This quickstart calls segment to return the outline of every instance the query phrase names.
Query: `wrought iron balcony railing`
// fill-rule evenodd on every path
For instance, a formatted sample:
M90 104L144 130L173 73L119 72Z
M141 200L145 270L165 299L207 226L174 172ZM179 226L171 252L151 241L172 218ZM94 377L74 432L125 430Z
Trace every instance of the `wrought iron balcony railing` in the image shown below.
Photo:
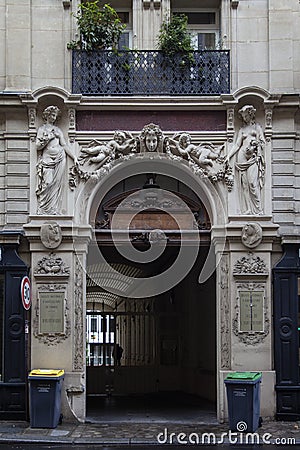
M87 52L79 50L73 50L72 89L73 93L80 93L84 95L102 95L106 96L121 95L169 95L173 96L184 95L217 95L223 93L229 93L230 87L230 67L228 50L212 50L196 51L191 53L188 60L178 53L174 58L166 57L161 51L119 51L117 54L111 51L97 51Z

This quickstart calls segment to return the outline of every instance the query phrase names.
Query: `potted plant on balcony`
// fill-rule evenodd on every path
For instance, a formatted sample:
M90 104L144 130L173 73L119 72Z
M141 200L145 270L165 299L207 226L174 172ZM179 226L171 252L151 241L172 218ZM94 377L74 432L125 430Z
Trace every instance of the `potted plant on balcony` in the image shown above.
M165 76L163 77L170 82L169 83L174 89L174 80L180 83L187 79L190 68L194 61L192 42L191 36L187 29L188 19L186 15L182 14L173 14L170 19L167 19L163 21L158 37L158 48L162 53L163 58L162 63L162 69Z
M74 40L68 43L68 49L77 49L89 51L98 50L116 50L121 34L125 27L121 22L116 11L108 4L104 4L101 9L98 0L79 3L77 14L73 14L77 21L78 28L80 35L78 40Z
M73 90L82 93L96 93L100 90L104 92L109 91L112 80L115 78L115 74L119 72L126 62L126 58L124 58L124 52L120 55L117 49L121 34L126 26L121 21L115 9L108 4L100 6L98 0L79 3L77 13L73 15L76 19L79 33L79 40L73 40L67 44L68 49L73 50Z
M182 14L175 14L177 15L172 15L170 19L165 19L162 24L158 37L158 48L166 57L171 59L178 55L180 56L180 63L181 67L185 67L186 64L193 62L193 50L191 36L187 29L188 19L186 15Z

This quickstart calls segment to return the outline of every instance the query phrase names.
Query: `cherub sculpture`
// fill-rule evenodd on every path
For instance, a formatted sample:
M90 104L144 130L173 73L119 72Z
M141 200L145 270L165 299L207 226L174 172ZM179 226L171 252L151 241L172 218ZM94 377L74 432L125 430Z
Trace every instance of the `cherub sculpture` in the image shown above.
M129 132L121 131L116 131L114 134L114 138L106 143L100 143L97 141L92 141L89 146L81 150L81 155L79 159L82 165L88 159L89 164L100 163L100 167L111 157L115 157L120 155L127 155L135 151L136 141L134 137Z
M220 154L223 146L219 147L216 151L213 144L208 142L204 142L198 145L192 144L190 135L187 133L180 133L174 135L169 141L170 151L174 154L193 161L205 170L208 166L213 167L213 161L218 159L222 160Z

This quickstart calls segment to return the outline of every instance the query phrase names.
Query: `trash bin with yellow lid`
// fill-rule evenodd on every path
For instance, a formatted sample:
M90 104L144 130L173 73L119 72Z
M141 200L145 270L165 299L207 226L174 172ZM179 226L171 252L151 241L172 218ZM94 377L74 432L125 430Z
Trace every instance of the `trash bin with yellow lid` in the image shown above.
M61 410L61 396L62 384L64 377L64 369L33 369L28 376L29 382L30 424L31 428L55 428L62 419Z

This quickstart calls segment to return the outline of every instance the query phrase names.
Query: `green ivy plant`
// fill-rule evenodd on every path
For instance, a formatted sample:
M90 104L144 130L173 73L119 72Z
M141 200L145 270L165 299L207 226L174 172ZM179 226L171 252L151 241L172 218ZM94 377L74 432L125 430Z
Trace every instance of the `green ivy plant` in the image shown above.
M73 14L77 21L78 28L80 33L80 37L78 41L73 40L67 44L68 49L79 49L89 51L97 49L100 50L105 50L109 49L116 50L120 37L120 36L126 25L122 24L115 9L108 4L104 4L101 8L99 4L99 0L94 1L89 1L79 4L77 14Z
M187 27L188 21L188 17L183 14L176 15L172 15L170 19L165 19L162 24L158 37L158 49L162 51L167 57L174 58L174 56L180 54L181 56L180 65L183 67L189 63L193 63L193 49L192 45L191 36L188 31Z

